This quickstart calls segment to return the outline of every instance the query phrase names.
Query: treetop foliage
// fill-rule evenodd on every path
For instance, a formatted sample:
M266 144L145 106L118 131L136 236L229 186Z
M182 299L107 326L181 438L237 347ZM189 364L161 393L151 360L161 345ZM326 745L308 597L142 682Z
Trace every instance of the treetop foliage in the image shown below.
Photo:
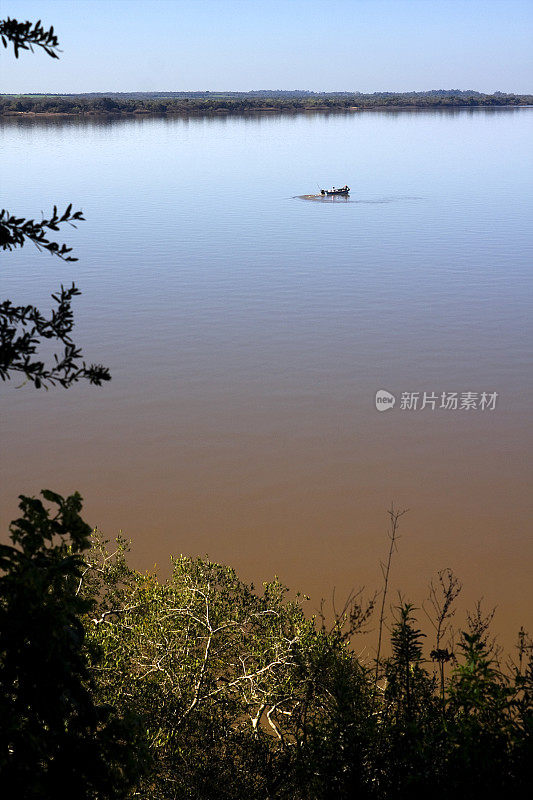
M508 792L524 793L530 784L533 722L533 646L521 629L516 660L504 667L489 638L490 618L477 608L457 635L441 636L439 643L454 652L441 684L441 665L424 654L431 646L417 624L417 608L400 598L390 624L390 655L380 657L377 665L353 640L363 631L375 604L361 605L356 594L328 626L323 615L306 615L303 595L292 596L276 578L258 590L240 580L233 569L204 558L175 557L167 580L133 569L128 562L128 543L121 537L108 542L95 530L89 549L89 527L81 517L81 498L43 491L43 500L21 496L22 516L11 524L12 545L0 547L0 781L29 800L55 800L67 787L72 798L131 798L215 800L330 800L469 797L478 800ZM436 632L446 606L446 623L451 615L450 604L441 602L455 593L455 577L443 570L436 602Z
M426 655L425 636L417 625L417 608L400 599L390 629L390 656L380 658L376 677L374 660L357 657L352 638L363 630L367 617L355 597L353 607L345 607L328 628L323 617L308 617L300 594L293 599L278 581L264 584L261 592L240 581L233 569L203 559L177 558L167 581L129 568L125 541L106 542L97 533L83 575L81 592L95 602L98 610L86 618L87 637L96 645L101 659L92 663L101 702L123 702L143 720L152 761L151 776L141 791L158 800L175 797L284 799L375 798L446 796L486 797L493 787L517 789L526 785L533 722L531 645L523 633L520 664L505 670L492 652L478 613L472 614L456 645L448 638L439 640L455 653L440 691L441 664ZM443 570L441 584L445 600L456 579Z

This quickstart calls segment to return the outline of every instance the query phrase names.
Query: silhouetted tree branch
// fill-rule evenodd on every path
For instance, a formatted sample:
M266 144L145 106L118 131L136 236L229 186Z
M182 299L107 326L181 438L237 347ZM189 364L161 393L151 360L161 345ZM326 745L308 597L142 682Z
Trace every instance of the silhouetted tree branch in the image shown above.
M15 57L18 58L19 50L29 50L33 53L33 46L41 47L50 57L57 59L59 50L57 36L55 35L53 25L49 30L45 30L42 25L40 19L35 23L28 21L22 22L9 18L0 21L0 36L3 46L7 49L9 41L13 44Z
M77 261L78 259L67 254L73 250L64 244L61 245L47 238L46 229L59 231L59 225L66 222L75 227L72 220L81 221L85 220L81 211L72 212L72 204L70 204L62 216L58 216L57 207L53 207L53 213L50 219L43 219L39 222L29 219L15 217L3 208L0 214L0 247L4 250L11 250L19 246L23 246L26 239L32 241L39 249L43 248L65 261Z
M87 379L91 383L98 386L111 378L109 370L101 365L93 364L87 367L85 361L81 361L81 351L73 342L70 335L74 325L74 320L71 305L72 297L82 294L73 283L71 288L65 289L62 285L60 292L52 297L58 307L52 310L50 318L44 317L35 306L14 306L9 299L0 304L0 376L4 381L10 379L12 373L21 373L38 388L52 386L58 384L66 388L81 379ZM54 363L48 368L42 360L33 357L44 340L54 340L64 346L63 355L53 354Z
M34 305L16 306L8 299L0 303L0 376L3 381L10 380L12 373L20 373L37 388L59 385L66 388L81 379L87 379L92 384L100 386L111 377L108 369L98 364L92 364L88 367L82 359L81 349L74 344L70 335L74 326L74 321L71 303L73 297L82 294L73 283L69 290L61 286L60 293L51 296L57 305L48 319ZM71 255L72 249L64 243L60 244L49 238L49 231L59 232L61 225L66 223L76 228L74 222L85 220L81 211L73 211L70 203L61 216L54 205L52 215L39 221L16 216L3 209L0 214L0 249L10 251L30 241L40 250L45 250L65 261L74 262L78 259ZM52 27L46 32L39 21L34 24L8 18L0 21L0 37L6 49L9 41L13 43L16 58L20 49L33 50L32 45L41 46L52 58L57 58L58 41ZM63 347L62 355L53 354L54 363L48 368L42 359L36 357L38 347L46 340L54 340Z

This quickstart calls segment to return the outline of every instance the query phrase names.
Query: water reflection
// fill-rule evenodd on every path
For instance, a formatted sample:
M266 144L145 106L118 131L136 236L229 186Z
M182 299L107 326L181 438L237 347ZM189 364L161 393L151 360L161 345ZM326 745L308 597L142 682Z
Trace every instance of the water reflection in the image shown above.
M419 201L424 199L419 196L397 196L366 199L362 198L354 198L349 195L330 195L313 194L309 195L297 195L292 199L296 199L314 202L335 203L373 204L384 204L405 201Z
M104 113L79 115L71 114L36 114L29 112L12 113L8 115L0 116L0 129L4 127L48 127L52 126L89 128L107 126L111 127L150 124L155 121L172 125L179 123L186 124L195 120L204 123L218 124L238 120L240 124L259 125L270 120L282 120L301 117L311 120L323 120L345 118L369 114L377 117L400 118L407 115L447 117L486 115L508 115L520 113L527 107L506 106L500 107L444 108L405 108L401 109L369 108L338 110L254 110L242 112L220 111L187 113L165 113L157 112L122 114Z

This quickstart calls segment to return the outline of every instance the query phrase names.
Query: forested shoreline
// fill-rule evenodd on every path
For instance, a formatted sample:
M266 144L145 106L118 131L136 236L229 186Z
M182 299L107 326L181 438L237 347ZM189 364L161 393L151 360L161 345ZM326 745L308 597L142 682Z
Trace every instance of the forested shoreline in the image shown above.
M244 113L249 112L348 111L390 109L433 109L520 106L533 104L533 95L508 94L504 93L484 94L472 91L436 91L427 92L397 93L384 92L371 94L353 93L275 92L224 93L208 92L182 93L177 92L131 93L47 94L0 95L0 116L43 114L92 115L113 114L152 114Z

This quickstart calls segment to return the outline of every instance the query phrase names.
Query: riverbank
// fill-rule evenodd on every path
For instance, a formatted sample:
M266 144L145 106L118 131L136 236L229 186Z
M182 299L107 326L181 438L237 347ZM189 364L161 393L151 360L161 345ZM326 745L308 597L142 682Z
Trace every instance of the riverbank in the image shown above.
M392 106L352 107L324 107L283 109L264 107L240 110L222 109L207 109L156 111L140 109L132 111L97 111L93 110L73 112L55 111L6 111L0 110L0 117L7 118L27 119L66 118L119 118L164 117L213 116L233 116L251 114L281 114L285 115L307 113L330 113L381 112L385 111L396 112L410 112L434 110L453 111L479 109L489 110L493 109L520 108L531 107L531 104L525 104L493 106L486 105L472 106Z

